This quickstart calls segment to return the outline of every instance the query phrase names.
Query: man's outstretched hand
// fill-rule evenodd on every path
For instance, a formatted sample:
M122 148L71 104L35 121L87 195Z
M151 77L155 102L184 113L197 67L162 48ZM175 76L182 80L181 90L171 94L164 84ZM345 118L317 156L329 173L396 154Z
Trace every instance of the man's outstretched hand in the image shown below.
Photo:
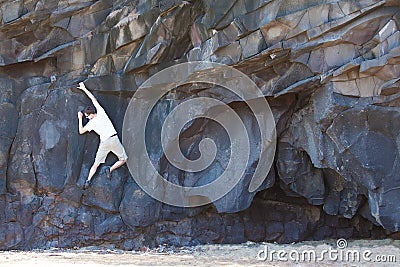
M80 82L78 87L77 88L82 90L86 89L86 88L83 82Z

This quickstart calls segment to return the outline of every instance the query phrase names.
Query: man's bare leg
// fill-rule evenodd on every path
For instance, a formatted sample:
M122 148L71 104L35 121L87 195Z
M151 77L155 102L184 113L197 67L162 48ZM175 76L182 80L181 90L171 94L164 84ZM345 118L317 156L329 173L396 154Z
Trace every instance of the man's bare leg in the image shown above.
M110 167L110 173L116 169L120 167L127 162L125 161L127 160L120 160L116 162L115 162L113 166Z
M90 181L95 173L99 165L100 164L93 164L91 168L90 169L87 180Z
M97 168L98 168L99 164L93 164L91 168L90 169L87 180L86 180L84 185L83 188L85 189L89 187L90 183L91 180L93 176L96 172Z

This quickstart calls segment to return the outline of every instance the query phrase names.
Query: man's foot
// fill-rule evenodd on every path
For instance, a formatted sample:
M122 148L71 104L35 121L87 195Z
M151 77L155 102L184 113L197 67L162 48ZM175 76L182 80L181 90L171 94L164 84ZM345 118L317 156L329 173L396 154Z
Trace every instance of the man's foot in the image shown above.
M106 167L106 170L105 170L107 178L110 180L111 180L112 176L110 169L110 167Z
M83 186L83 189L86 190L91 184L91 180L86 180Z

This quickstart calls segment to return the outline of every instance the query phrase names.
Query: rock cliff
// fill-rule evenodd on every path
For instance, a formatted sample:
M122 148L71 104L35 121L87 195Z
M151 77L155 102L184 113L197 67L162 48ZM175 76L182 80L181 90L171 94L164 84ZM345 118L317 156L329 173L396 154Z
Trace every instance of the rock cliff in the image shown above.
M330 238L368 238L397 237L400 221L400 32L400 2L396 0L229 0L223 1L201 0L186 1L170 0L61 0L0 1L0 219L0 249L21 249L99 245L129 249L166 244L179 246L206 243L237 243L249 240L286 242ZM243 72L256 83L269 103L276 122L277 143L273 166L260 187L249 193L247 175L251 175L260 158L255 156L260 144L260 132L255 127L255 118L247 105L219 87L207 84L184 85L158 102L148 118L146 136L149 156L160 173L168 174L168 179L179 184L202 184L211 182L219 176L229 160L229 141L223 128L208 119L198 119L181 130L180 145L183 155L193 159L198 158L200 140L211 137L217 146L217 159L204 171L188 174L172 166L163 153L160 143L160 129L168 114L179 104L187 99L206 96L221 100L235 110L246 126L251 144L251 153L244 177L229 194L209 205L192 208L174 207L153 199L138 186L126 166L116 170L111 181L104 174L104 167L98 170L92 186L87 190L81 189L93 160L99 140L94 133L79 136L76 113L91 102L76 86L83 80L107 111L121 137L124 116L129 102L142 83L166 67L189 61L207 61L225 64ZM105 165L110 165L116 158L110 154ZM138 154L133 160L140 161L146 155Z

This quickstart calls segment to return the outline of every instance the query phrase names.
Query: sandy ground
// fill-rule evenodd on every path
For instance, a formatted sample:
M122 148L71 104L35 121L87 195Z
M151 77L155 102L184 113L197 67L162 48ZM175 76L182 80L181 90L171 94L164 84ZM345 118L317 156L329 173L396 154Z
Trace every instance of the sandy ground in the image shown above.
M317 242L305 242L296 244L282 245L267 243L248 243L236 245L206 245L184 248L176 248L160 247L156 249L143 251L124 251L95 248L84 248L73 250L62 250L56 249L40 251L0 251L0 267L17 266L42 266L46 267L67 266L83 266L87 267L98 266L280 266L369 266L399 266L400 260L400 240L355 240L351 241L341 240L339 244L337 240Z

